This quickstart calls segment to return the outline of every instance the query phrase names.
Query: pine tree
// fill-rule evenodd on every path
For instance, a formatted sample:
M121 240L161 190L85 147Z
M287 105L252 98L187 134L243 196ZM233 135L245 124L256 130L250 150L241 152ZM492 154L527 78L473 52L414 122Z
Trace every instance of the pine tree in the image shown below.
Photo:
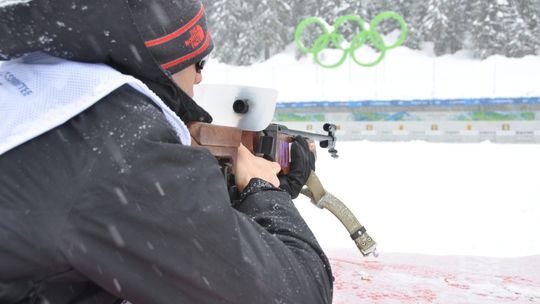
M215 46L215 50L212 55L224 63L233 64L242 63L244 58L253 56L243 48L250 42L250 38L247 34L246 30L251 11L248 2L240 0L215 0L207 5L208 16L209 24Z
M413 49L420 49L422 41L425 41L425 36L423 22L423 16L427 15L428 7L427 2L423 1L414 1L411 5L409 10L410 16L407 23L408 27L408 37L405 43L406 46Z
M212 30L214 42L216 46L215 56L221 61L225 63L240 65L248 65L269 57L283 50L285 46L293 41L293 29L291 25L291 7L283 0L242 1L238 0L215 0L209 9L209 21L216 26Z
M536 48L540 55L540 41L538 41L538 37L540 37L540 1L536 0L517 0L516 3L519 15L522 17L528 28L535 39Z
M421 22L420 29L422 33L423 40L432 41L434 44L434 51L437 56L456 52L462 48L462 30L461 28L463 15L462 6L460 6L460 0L449 0L445 1L431 0L427 0L427 12L423 17Z
M498 54L514 57L520 57L535 52L534 38L523 19L519 15L516 8L512 3L506 0L497 0L493 2L487 2L480 1L476 10L473 25L472 35L474 39L475 48L474 52L482 59L486 58L491 55Z
M319 9L322 5L324 1L322 0L312 0L308 1L302 0L290 0L291 14L291 18L292 26L296 27L300 21L306 18L311 17L320 17L318 14Z
M483 0L462 0L461 6L463 6L463 13L462 18L458 19L462 21L461 27L462 35L461 33L462 41L462 49L467 50L473 51L476 47L474 35L475 21L476 12L478 7L478 2Z
M251 47L263 51L262 55L264 60L268 59L272 55L282 51L287 45L293 41L293 30L291 26L291 13L292 8L289 6L288 1L278 0L261 0L254 6L254 16L256 16L252 23L251 35L253 35L255 44L245 47Z
M378 15L383 12L392 11L397 13L403 16L403 12L407 6L409 5L405 6L405 0L378 0L373 3L374 10L372 10L371 15L366 21L369 23ZM377 32L382 35L386 35L390 33L395 30L399 29L399 24L391 19L386 19L380 23L377 27Z
M321 4L319 0L306 1L302 0L293 0L290 2L291 10L291 27L293 31L292 34L294 40L294 33L300 22L307 18L313 17L317 17L317 11ZM308 55L301 52L297 49L295 53L295 58L298 59L302 57ZM313 42L313 39L309 40Z
M540 2L537 0L516 0L515 2L520 16L522 17L530 30L534 32L538 32L540 25Z
M350 7L350 3L346 0L335 0L333 1L327 1L323 2L321 6L318 9L317 16L323 19L331 25L332 25L337 18L345 14L351 14Z
M465 41L467 37L468 26L467 23L467 4L471 0L448 0L445 4L443 10L449 17L450 22L444 36L443 47L441 48L446 50L446 53L454 53L460 50L464 49ZM438 49L437 43L434 48Z

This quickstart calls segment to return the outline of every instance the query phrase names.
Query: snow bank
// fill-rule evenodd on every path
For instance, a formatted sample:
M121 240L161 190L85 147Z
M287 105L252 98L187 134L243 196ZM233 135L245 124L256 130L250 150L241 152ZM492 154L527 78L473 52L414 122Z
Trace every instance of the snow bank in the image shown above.
M317 66L310 57L305 57L300 60L294 59L294 47L290 47L287 51L277 55L265 62L247 67L235 67L211 61L203 75L204 83L222 83L276 88L279 93L279 102L296 101L345 101L409 99L442 99L540 96L540 56L527 56L523 58L508 58L500 56L492 56L482 61L472 58L469 53L462 51L455 54L438 57L431 56L424 52L402 47L388 51L384 60L377 66L370 68L363 68L348 59L340 68L328 69Z

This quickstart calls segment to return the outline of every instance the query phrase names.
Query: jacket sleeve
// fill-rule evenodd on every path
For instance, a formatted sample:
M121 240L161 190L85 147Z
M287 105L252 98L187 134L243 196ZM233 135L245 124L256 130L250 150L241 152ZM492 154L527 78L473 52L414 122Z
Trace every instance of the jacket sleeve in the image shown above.
M182 146L159 111L143 97L130 90L119 90L86 112L73 123L73 128L91 140L79 153L83 165L74 179L77 195L72 198L73 202L61 241L61 249L75 269L114 295L134 303L331 303L332 285L329 264L313 235L294 206L288 194L272 187L260 187L245 197L241 205L236 209L231 207L225 182L214 157L205 150Z

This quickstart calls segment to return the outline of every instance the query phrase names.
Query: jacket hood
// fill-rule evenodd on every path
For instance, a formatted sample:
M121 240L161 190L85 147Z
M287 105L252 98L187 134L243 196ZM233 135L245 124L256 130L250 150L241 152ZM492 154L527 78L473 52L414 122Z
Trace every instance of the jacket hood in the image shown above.
M150 52L146 47L132 16L132 7L142 0L35 0L28 2L0 7L0 59L9 60L33 52L40 51L58 57L76 61L107 64L121 72L136 77L146 84L185 122L200 121L211 122L211 116L194 102L191 98L176 85L168 72L162 70Z

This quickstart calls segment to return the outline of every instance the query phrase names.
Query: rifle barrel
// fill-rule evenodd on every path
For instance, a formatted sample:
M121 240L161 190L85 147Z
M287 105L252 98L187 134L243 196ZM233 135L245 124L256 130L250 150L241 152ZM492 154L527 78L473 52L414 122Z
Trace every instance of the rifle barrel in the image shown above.
M321 134L308 132L298 130L284 129L286 130L281 130L280 132L293 136L297 136L297 135L309 138L314 140L321 141L329 140L330 141L335 141L335 137L329 135L325 135Z

